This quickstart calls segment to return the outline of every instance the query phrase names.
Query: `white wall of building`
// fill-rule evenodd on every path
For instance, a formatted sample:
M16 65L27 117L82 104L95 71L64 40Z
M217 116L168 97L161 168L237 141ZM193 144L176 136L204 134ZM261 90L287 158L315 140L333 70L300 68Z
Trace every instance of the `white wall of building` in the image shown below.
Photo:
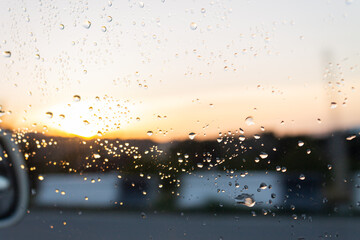
M275 205L281 205L283 202L285 194L285 186L280 173L272 172L249 172L246 176L242 177L240 172L236 172L232 174L227 174L224 172L207 172L194 172L190 175L184 175L181 180L180 196L178 199L177 203L180 208L195 208L205 206L210 202L217 202L225 206L232 206L236 205L235 197L243 193L253 194L253 197L256 202L253 208L270 208ZM261 183L266 183L269 187L271 184L271 189L267 188L258 192L258 189ZM249 186L247 190L243 189L245 185ZM275 198L271 198L271 194L276 194ZM236 187L236 183L240 184L238 188ZM273 204L268 204L270 199ZM242 205L238 207L246 207Z

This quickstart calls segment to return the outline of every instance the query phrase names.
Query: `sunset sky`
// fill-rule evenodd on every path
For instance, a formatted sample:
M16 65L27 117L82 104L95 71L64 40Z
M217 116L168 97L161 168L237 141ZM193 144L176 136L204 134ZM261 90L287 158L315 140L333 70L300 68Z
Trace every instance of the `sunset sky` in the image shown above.
M0 2L0 52L0 81L1 87L0 102L3 110L13 112L1 117L0 126L41 131L47 125L49 135L73 134L88 137L96 135L99 131L109 137L132 138L148 138L159 141L187 138L190 132L196 133L198 139L218 136L219 132L234 131L242 127L248 133L259 132L261 126L278 134L321 134L337 129L359 128L360 124L360 31L360 2L355 0L339 1L198 1L192 0L110 1L25 1L9 1ZM244 120L249 116L253 117L255 125L248 126ZM154 135L148 136L147 131L152 131ZM82 99L73 99L76 94Z

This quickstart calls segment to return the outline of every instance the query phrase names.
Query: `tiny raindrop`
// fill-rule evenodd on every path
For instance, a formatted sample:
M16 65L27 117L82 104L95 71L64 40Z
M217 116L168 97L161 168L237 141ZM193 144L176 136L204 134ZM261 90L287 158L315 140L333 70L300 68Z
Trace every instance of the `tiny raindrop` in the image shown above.
M259 188L263 190L267 188L267 184L265 183L261 183L259 187Z
M197 24L195 22L191 22L190 25L190 29L192 30L196 30L197 28Z
M51 119L53 117L53 113L51 112L46 112L46 114L47 118Z
M256 203L253 197L253 194L249 194L243 193L244 194L238 195L235 199L236 203L239 204L249 207L253 207L255 204Z
M346 140L350 141L356 138L356 135L355 134L347 137L346 136Z
M305 175L304 174L300 174L299 179L303 181L304 179L305 181Z
M192 132L190 134L189 132L189 136L188 134L190 140L194 140L195 136L196 138L196 133Z
M337 103L335 102L331 102L330 107L331 109L335 109L337 107Z
M8 58L11 57L12 53L11 55L11 51L3 51L3 56Z
M249 126L254 125L254 123L255 125L254 120L252 116L249 116L245 119L245 123Z
M268 156L268 154L264 152L261 152L259 156L263 159L266 159Z
M74 103L75 102L79 102L81 99L82 98L78 95L74 95L73 98Z
M84 28L89 29L91 26L91 22L87 20L83 22L83 26Z

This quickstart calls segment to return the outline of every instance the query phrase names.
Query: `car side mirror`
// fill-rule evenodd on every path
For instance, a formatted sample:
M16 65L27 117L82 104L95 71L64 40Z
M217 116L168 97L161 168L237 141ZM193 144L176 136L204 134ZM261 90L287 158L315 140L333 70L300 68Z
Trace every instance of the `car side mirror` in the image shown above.
M24 160L23 156L11 137L11 133L4 131L0 129L0 228L2 228L10 226L21 220L26 212L28 205L30 193L29 180L27 169Z

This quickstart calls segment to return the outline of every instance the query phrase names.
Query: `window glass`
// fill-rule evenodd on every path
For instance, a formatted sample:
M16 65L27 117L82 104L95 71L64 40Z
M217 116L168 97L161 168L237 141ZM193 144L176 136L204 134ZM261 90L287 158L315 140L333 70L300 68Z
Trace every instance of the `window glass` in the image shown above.
M75 1L13 1L5 0L0 3L0 134L12 136L25 160L31 186L30 206L24 218L19 224L0 230L0 234L9 239L22 239L32 234L39 239L248 239L354 239L359 235L360 187L359 137L360 115L359 72L360 52L360 4L357 0L333 1L254 1L206 0L102 1L87 0ZM0 209L7 204L0 190ZM0 181L5 177L0 164Z

